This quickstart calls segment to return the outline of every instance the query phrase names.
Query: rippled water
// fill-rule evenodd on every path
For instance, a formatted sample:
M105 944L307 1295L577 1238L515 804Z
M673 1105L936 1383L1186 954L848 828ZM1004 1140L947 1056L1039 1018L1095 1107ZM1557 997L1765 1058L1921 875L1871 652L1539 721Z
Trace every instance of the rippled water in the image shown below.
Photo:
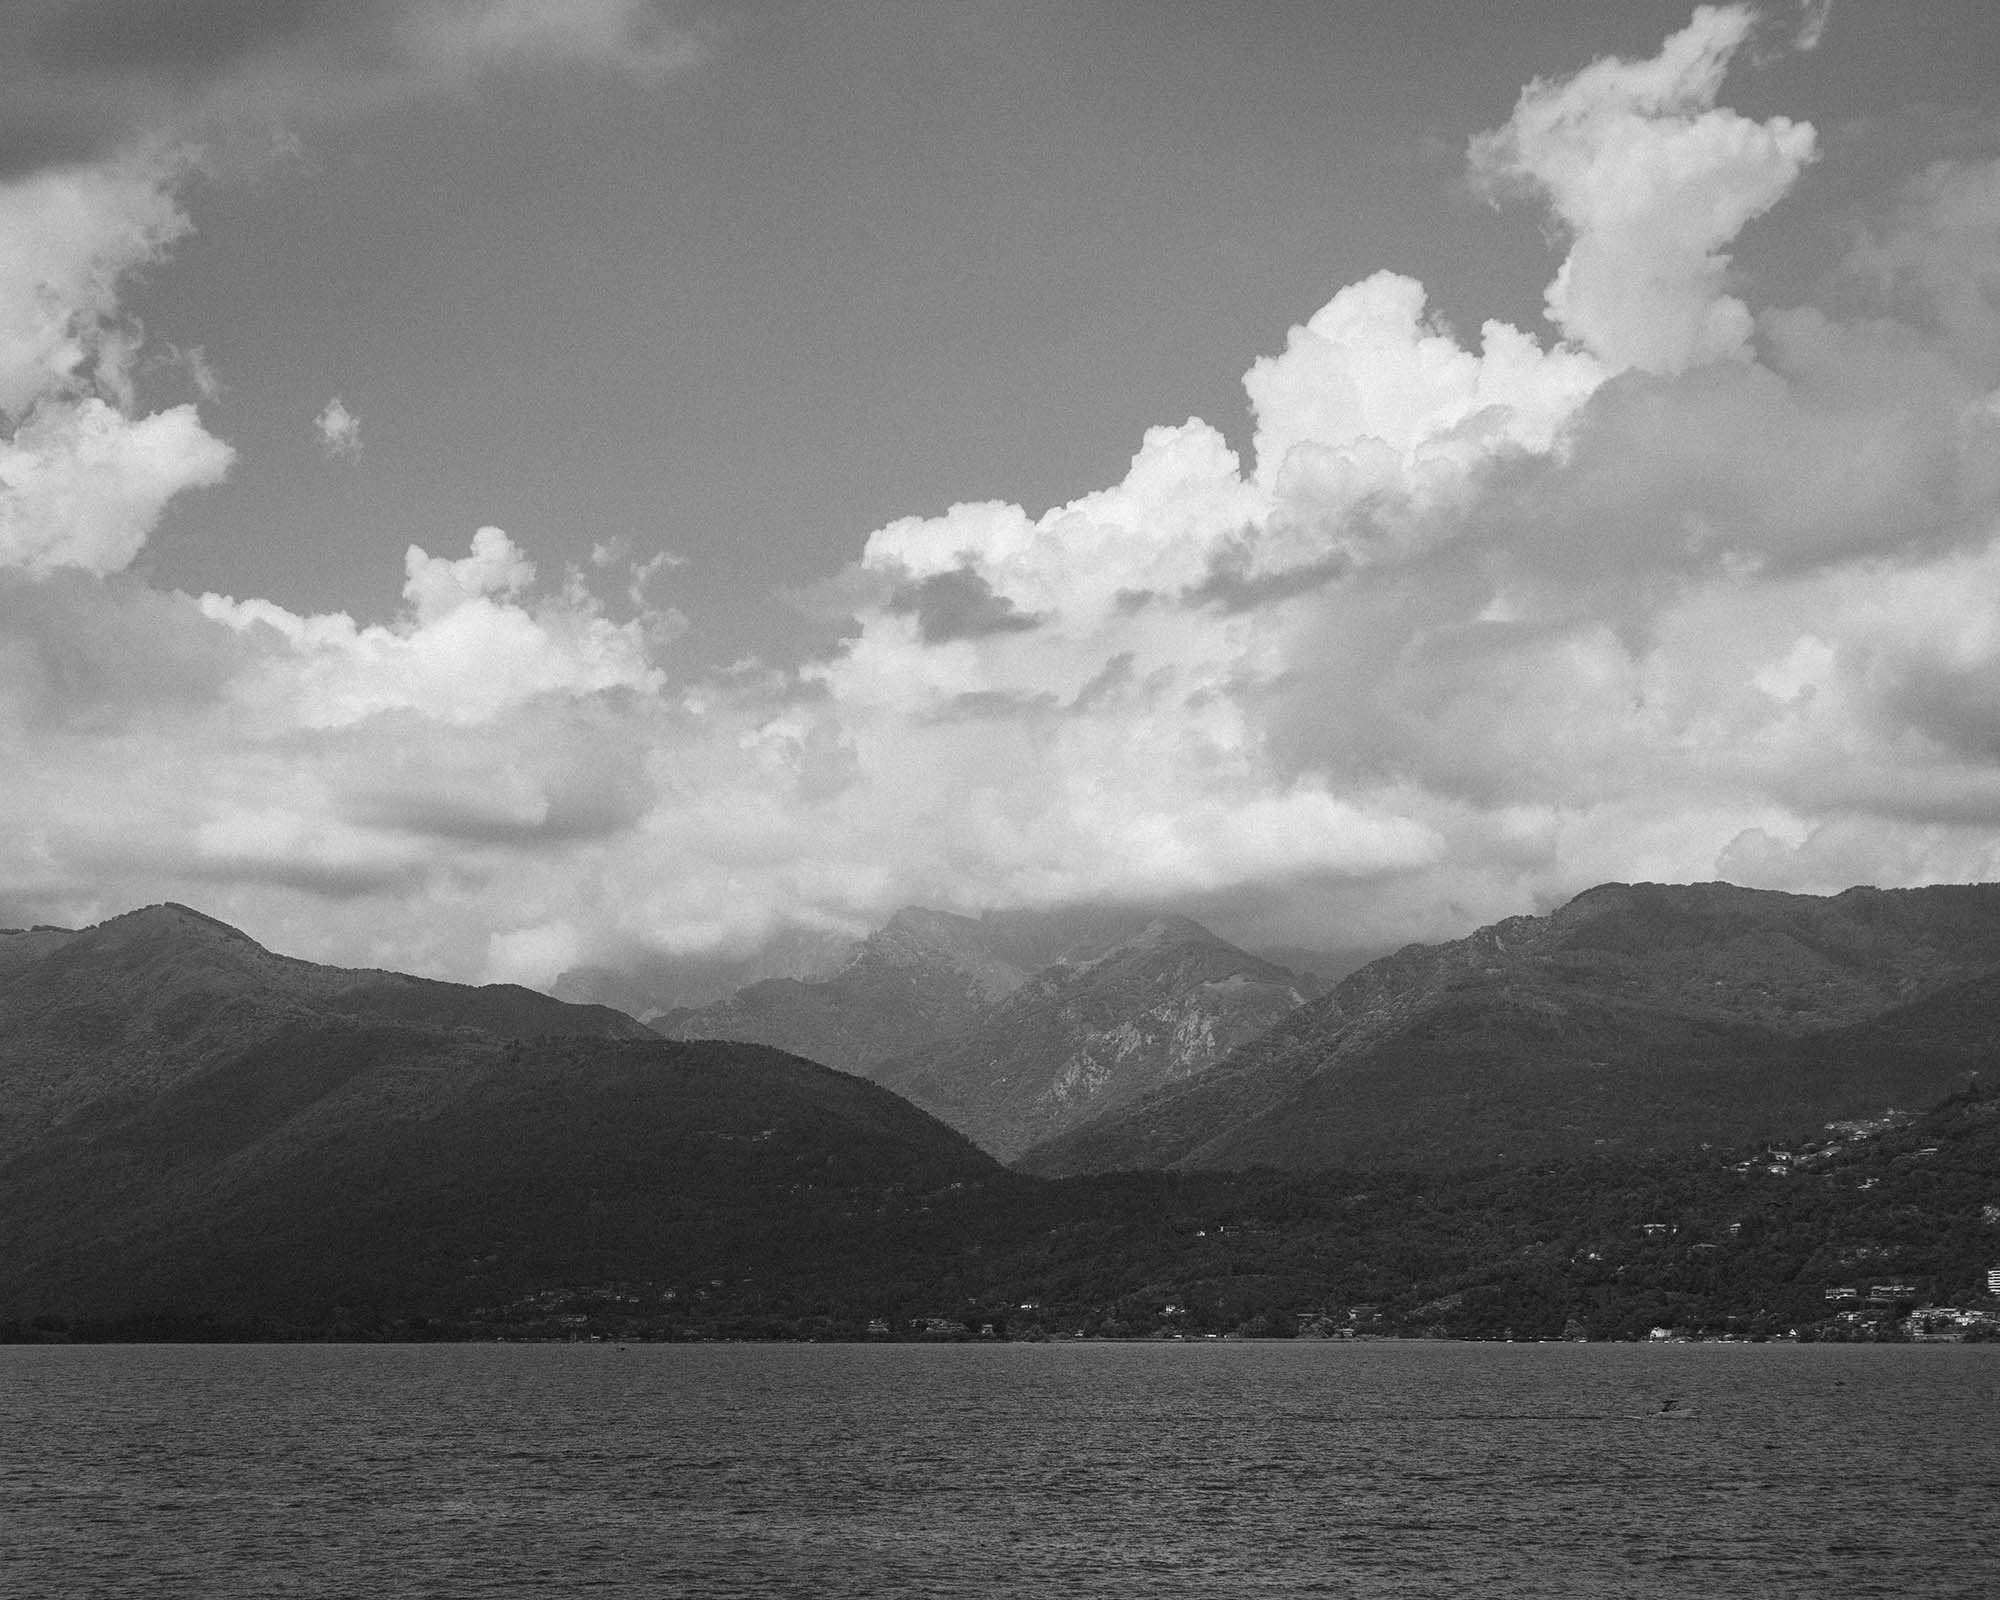
M773 1346L87 1347L0 1349L0 1594L68 1596L992 1596L1759 1596L2000 1594L2000 1347L1552 1346L1279 1343L1206 1345ZM1691 1416L1653 1418L1670 1395Z

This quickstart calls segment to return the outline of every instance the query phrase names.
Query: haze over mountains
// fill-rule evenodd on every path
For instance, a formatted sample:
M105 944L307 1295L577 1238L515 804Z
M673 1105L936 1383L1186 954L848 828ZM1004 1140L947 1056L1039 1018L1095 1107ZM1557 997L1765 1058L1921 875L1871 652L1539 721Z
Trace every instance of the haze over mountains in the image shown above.
M1104 912L1060 915L1020 913L975 919L909 908L864 942L838 971L819 981L771 980L745 988L728 1002L653 1018L653 1027L673 1038L721 1037L766 1043L873 1078L957 1127L1002 1159L1158 1086L1193 1075L1260 1033L1318 989L1316 982L1230 946L1190 919Z

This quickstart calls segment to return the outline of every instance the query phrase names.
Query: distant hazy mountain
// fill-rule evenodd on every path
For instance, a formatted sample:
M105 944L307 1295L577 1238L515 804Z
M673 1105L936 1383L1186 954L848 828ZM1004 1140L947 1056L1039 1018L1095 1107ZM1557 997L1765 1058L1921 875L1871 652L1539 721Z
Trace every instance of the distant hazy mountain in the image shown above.
M924 1220L916 1195L1005 1175L961 1136L877 1086L752 1045L666 1043L622 1015L504 987L474 988L287 960L215 920L169 905L73 933L45 929L0 937L0 1316L208 1316L335 1328L412 1315L454 1314L558 1285L639 1278L692 1291L755 1260L760 1271L810 1269L831 1226L863 1262L877 1252L890 1271L908 1243L870 1240L881 1213L906 1230Z
M765 1043L866 1076L905 1095L1003 1158L1154 1087L1198 1071L1264 1030L1320 987L1315 982L1231 946L1189 919L1122 911L997 913L974 919L915 907L898 913L833 975L819 981L772 981L751 985L724 1003L654 1017L652 1026L669 1037L738 1039Z
M1107 1108L1200 1071L1301 1004L1314 987L1305 979L1229 945L1187 918L1156 918L1105 950L1046 967L987 1008L967 1031L942 1045L863 1068L867 1075L931 1111L1004 1160Z
M570 1005L512 984L474 987L379 971L334 968L273 954L240 931L186 907L168 904L136 911L80 931L49 929L0 932L0 1154L18 1147L85 1107L113 1096L145 1097L299 1027L333 1020L416 1023L439 1029L469 1028L511 1038L551 1034L652 1038L642 1024L607 1007Z
M927 1050L967 1032L1034 973L1058 960L1095 954L1144 928L1147 918L1137 914L1092 911L991 913L976 919L914 906L898 912L882 928L861 942L838 968L820 979L773 979L748 985L726 1000L700 1007L679 1008L649 1019L656 1032L675 1038L725 1038L764 1043L850 1071L867 1072L884 1060Z
M754 983L775 979L811 980L829 977L851 957L861 940L832 930L794 928L783 931L752 953L744 956L704 956L673 960L663 958L622 967L594 966L573 968L560 975L549 991L561 1000L610 1005L649 1023L658 1015L680 1008L695 1008L713 1004Z
M680 1008L654 1017L651 1026L670 1039L722 1038L762 1043L853 1072L885 1057L923 1047L964 1030L991 1004L1020 985L1027 973L987 945L980 921L934 911L908 908L862 942L832 975L816 980L772 979L749 985L730 998L701 1008Z
M1821 1119L1934 1099L1986 1059L2000 1020L2000 885L1852 891L1827 899L1707 885L1602 885L1548 916L1512 918L1445 946L1413 946L1364 968L1209 1069L1055 1137L1021 1159L1024 1170L1055 1173L1147 1167L1453 1166L1774 1136Z

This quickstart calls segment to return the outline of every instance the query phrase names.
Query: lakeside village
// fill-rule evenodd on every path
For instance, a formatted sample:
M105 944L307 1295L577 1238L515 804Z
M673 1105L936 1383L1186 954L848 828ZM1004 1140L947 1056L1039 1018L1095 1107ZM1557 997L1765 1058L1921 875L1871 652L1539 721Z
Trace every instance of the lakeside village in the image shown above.
M2000 1121L2000 1096L1976 1090L1921 1118L1905 1113L1831 1124L1812 1142L1703 1156L1690 1163L1427 1178L1258 1173L1068 1181L1022 1201L1003 1227L943 1227L924 1261L830 1263L810 1284L751 1269L675 1283L626 1281L552 1287L451 1320L438 1335L469 1339L942 1341L1108 1339L1434 1339L1547 1341L2000 1342L2000 1214L1986 1142Z
M1569 1318L1557 1338L1504 1328L1496 1333L1454 1331L1446 1317L1456 1296L1402 1311L1393 1306L1363 1304L1282 1314L1258 1313L1226 1333L1189 1327L1191 1307L1166 1300L1150 1320L1124 1301L1085 1312L1053 1315L1040 1302L1024 1301L993 1317L970 1320L952 1316L872 1317L862 1324L826 1315L790 1320L676 1312L679 1291L661 1285L621 1283L551 1290L504 1308L483 1308L450 1336L526 1342L628 1342L798 1339L852 1342L1046 1342L1068 1340L1299 1340L1459 1339L1528 1342L1591 1342L1598 1337L1578 1318ZM1766 1329L1763 1317L1729 1317L1718 1327L1653 1326L1641 1333L1614 1337L1652 1342L2000 1342L2000 1264L1987 1271L1984 1292L1954 1306L1922 1302L1917 1285L1895 1282L1825 1289L1827 1317Z

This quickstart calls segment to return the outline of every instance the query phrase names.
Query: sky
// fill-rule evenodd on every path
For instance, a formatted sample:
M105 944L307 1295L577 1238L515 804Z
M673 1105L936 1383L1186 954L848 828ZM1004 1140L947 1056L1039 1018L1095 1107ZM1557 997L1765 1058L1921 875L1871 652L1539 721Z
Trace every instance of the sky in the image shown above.
M0 925L81 924L164 898L192 904L291 954L485 981L748 956L776 939L865 931L899 907L1172 906L1247 944L1349 949L1455 936L1609 880L1728 881L1805 892L2000 877L2000 9L1980 0L1699 6L1637 0L1285 1L15 0L0 103Z

